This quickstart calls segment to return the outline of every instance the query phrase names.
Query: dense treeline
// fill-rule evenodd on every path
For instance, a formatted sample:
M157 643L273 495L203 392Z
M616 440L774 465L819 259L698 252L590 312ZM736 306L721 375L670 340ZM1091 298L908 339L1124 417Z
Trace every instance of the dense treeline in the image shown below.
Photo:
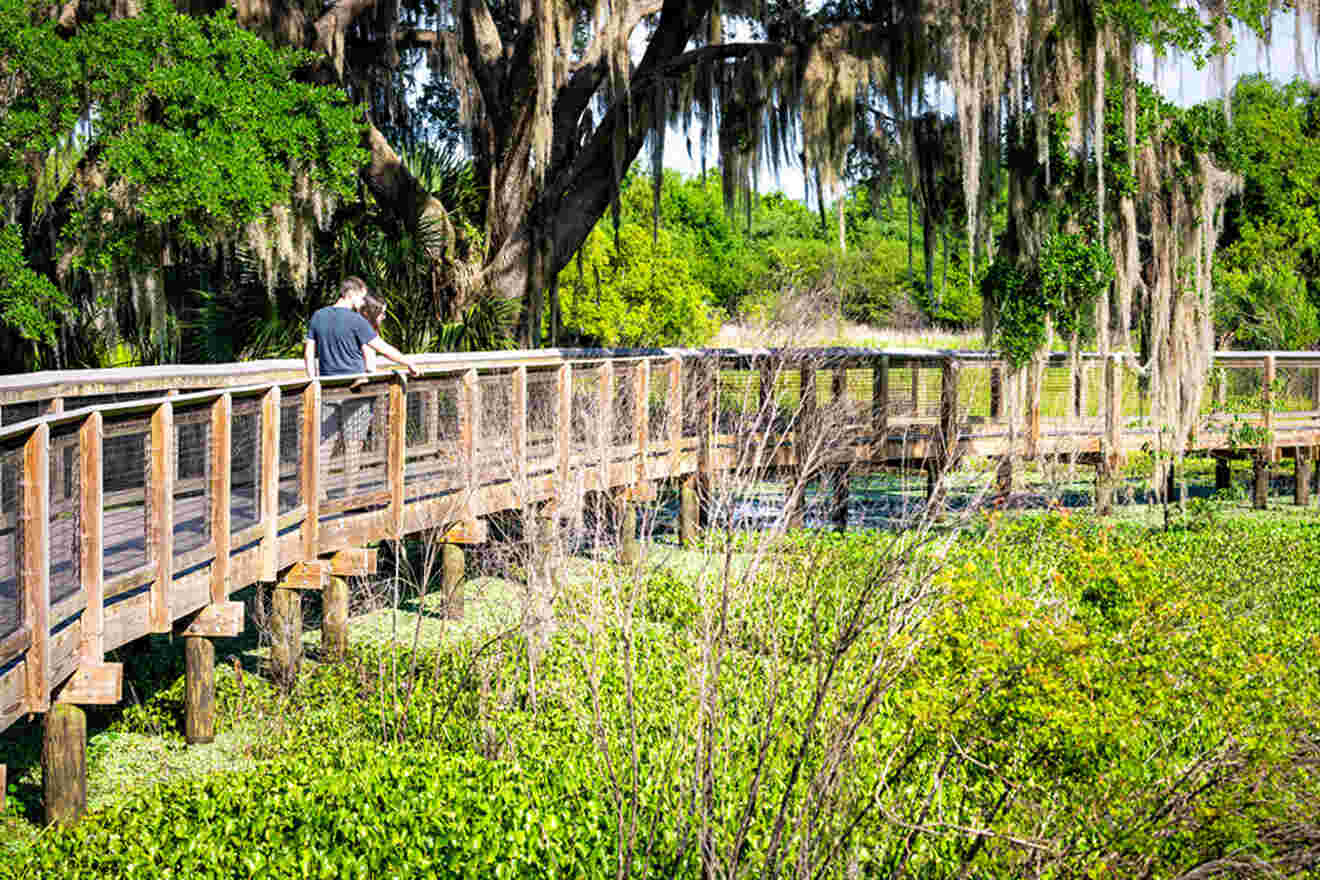
M23 0L3 0L0 77L23 86L0 104L0 190L7 212L0 230L0 332L3 371L235 359L296 353L303 323L343 275L360 274L390 301L387 335L406 349L457 349L511 345L519 306L499 299L478 299L459 309L435 275L433 253L453 243L452 226L477 231L490 200L485 185L459 152L453 94L427 89L409 117L380 123L367 134L387 139L412 178L446 208L449 227L387 211L356 168L368 153L357 145L365 135L344 89L306 75L312 54L273 47L223 13L207 18L179 15L163 3L148 3L136 17L86 23L66 38ZM658 199L647 176L633 172L622 183L617 231L609 215L600 221L558 275L562 320L546 312L547 333L568 344L701 344L727 319L795 322L836 315L875 326L973 328L981 322L983 292L996 287L995 264L985 259L970 278L955 119L927 112L914 126L928 158L908 177L897 154L853 149L852 184L839 205L814 193L810 205L778 193L731 206L719 171L688 180L666 171ZM1229 119L1218 101L1184 110L1142 90L1141 138L1163 118L1176 119L1168 130L1243 178L1242 191L1228 202L1214 267L1215 329L1220 345L1254 348L1310 348L1320 341L1320 121L1320 96L1304 81L1283 85L1255 75L1236 84ZM1046 247L1040 262L1061 279L1088 261L1113 260L1081 220L1077 248ZM1107 164L1111 193L1123 190L1121 92L1115 90ZM999 304L1000 347L1016 317L1039 336L1036 311ZM992 232L1005 230L1010 192L1002 179L987 222ZM1072 167L1084 193L1095 167L1060 155L1055 178ZM1094 320L1077 308L1082 341L1094 338Z

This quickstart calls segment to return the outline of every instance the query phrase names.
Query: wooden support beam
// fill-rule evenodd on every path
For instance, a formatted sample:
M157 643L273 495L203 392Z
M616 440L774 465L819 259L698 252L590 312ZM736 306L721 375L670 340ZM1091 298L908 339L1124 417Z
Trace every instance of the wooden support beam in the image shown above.
M878 452L883 454L883 445L888 432L890 371L890 359L886 354L873 362L872 383L872 408L871 412L872 428L875 438L873 456Z
M571 475L572 432L573 368L568 364L563 364L557 370L556 379L555 445L557 458L557 478L561 499L567 491Z
M1312 449L1307 446L1299 446L1295 450L1294 503L1300 506L1308 506L1310 502L1311 474L1314 463L1312 456Z
M618 557L621 564L630 566L639 564L641 560L641 552L637 537L637 512L635 502L625 497L617 497L616 502L617 530L618 538Z
M1003 365L995 361L990 367L989 404L989 417L993 422L1001 419L1003 415Z
M668 437L670 459L669 472L672 476L677 473L681 459L683 418L683 374L681 358L675 357L667 364L668 376L666 411L666 429Z
M474 497L480 486L480 476L478 472L477 447L481 434L481 410L480 389L477 370L471 369L464 372L461 378L459 393L459 455L465 495L464 500L465 506L470 512L473 508Z
M23 619L32 634L26 656L25 708L29 712L46 712L50 707L50 620L50 543L49 454L50 432L49 424L44 422L35 428L25 444L24 457L22 516L22 585L24 609Z
M460 544L447 542L442 545L442 594L444 598L447 618L453 620L460 620L464 617L465 599L462 587L465 569L465 555Z
M638 486L646 484L650 479L649 464L650 435L649 430L650 361L642 358L636 365L634 376L634 428L633 432L638 452L636 482Z
M85 418L79 429L80 492L79 511L81 528L79 565L86 602L81 621L80 664L100 664L104 658L104 535L103 474L103 418L101 412L95 410Z
M270 656L272 677L281 687L290 688L297 678L302 656L302 599L300 590L285 588L281 583L273 591L270 617L271 633L271 645Z
M232 396L226 391L211 406L212 448L210 482L211 525L215 553L211 571L211 602L216 603L227 601L230 591L231 540L232 444Z
M776 414L774 409L775 403L774 387L775 377L772 363L769 356L759 357L757 362L758 382L758 421L763 429L768 431L774 422Z
M319 560L296 563L287 571L282 576L279 581L281 587L292 590L322 590L331 574L331 566Z
M268 582L277 580L279 564L278 550L279 480L279 455L281 396L280 388L276 385L271 387L264 395L262 401L260 451L260 514L262 522L261 555L261 580Z
M245 612L243 603L238 601L222 601L205 606L189 619L182 620L177 630L179 635L186 638L191 637L213 638L218 637L231 638L236 637L244 631Z
M940 431L940 459L939 467L942 473L951 469L956 461L959 437L959 397L958 380L960 371L958 362L952 358L947 358L941 368Z
M86 811L87 793L86 716L82 709L70 702L53 706L45 718L42 763L43 797L47 824L66 826L77 822Z
M405 474L406 452L406 387L402 378L396 375L389 385L388 395L386 469L390 497L388 519L388 533L393 540L402 540L405 534Z
M598 368L598 394L597 459L599 478L599 489L606 492L610 485L610 453L613 443L614 374L613 363L605 360Z
M83 705L116 705L122 700L123 680L123 667L121 663L81 663L70 679L61 687L56 702Z
M147 537L149 545L153 548L156 573L150 592L150 630L155 633L169 632L172 620L167 600L172 587L174 567L174 493L177 461L176 436L172 404L167 401L156 408L151 417L151 466L150 489L152 515Z
M700 512L699 497L697 489L697 479L690 475L683 479L680 489L679 532L680 543L685 547L691 548L697 544L700 525Z
M1265 356L1264 365L1262 394L1263 410L1263 426L1265 434L1261 449L1261 455L1266 462L1272 464L1278 460L1278 449L1274 436L1274 411L1275 403L1274 386L1276 375L1276 359L1273 353Z
M1113 496L1122 462L1121 445L1122 401L1122 380L1119 357L1112 355L1104 360L1104 395L1101 408L1104 419L1104 428L1101 438L1100 460L1097 465L1096 486L1096 514L1103 516L1113 513Z
M349 589L346 578L330 576L322 593L322 636L321 645L322 659L329 661L338 661L346 655L348 647Z
M329 559L329 573L334 576L365 576L377 573L378 558L376 549L362 548L351 548L336 552Z
M204 744L213 742L215 735L215 646L210 639L199 636L184 637L185 669L185 739L188 744Z
M516 506L523 507L529 494L527 483L528 383L528 372L526 366L519 366L514 369L511 378L510 414L512 474L516 496Z
M805 480L810 477L809 471L811 464L811 450L818 440L816 433L819 429L818 406L818 396L816 380L816 371L814 366L804 366L799 369L799 411L793 438L793 449L798 463L799 479Z
M319 525L321 493L321 446L320 439L322 412L322 390L319 380L313 379L303 392L301 447L302 478L302 502L307 507L302 529L303 557L307 559L316 559L319 549Z
M708 484L714 472L714 437L718 399L719 368L720 364L718 355L707 355L699 361L699 423L698 469L704 481Z
M1039 448L1041 433L1040 384L1043 370L1034 363L1030 363L1026 368L1027 376L1026 402L1027 406L1026 447L1026 454L1028 458L1035 458L1039 453Z

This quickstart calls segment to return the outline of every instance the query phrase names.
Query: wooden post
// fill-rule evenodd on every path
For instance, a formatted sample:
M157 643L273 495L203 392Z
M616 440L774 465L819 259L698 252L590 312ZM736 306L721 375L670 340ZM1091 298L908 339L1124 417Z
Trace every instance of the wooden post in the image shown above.
M637 362L634 374L634 434L638 456L636 476L636 484L640 489L649 481L650 475L648 466L650 449L649 420L650 362L644 358Z
M463 590L463 582L465 570L465 554L460 544L445 541L442 545L442 588L446 603L446 616L451 620L462 620L465 612L465 598Z
M279 456L281 393L279 386L272 386L263 397L261 414L260 514L262 521L261 556L261 580L272 583L278 578Z
M49 484L49 423L43 422L35 428L25 444L24 457L22 524L22 583L24 610L23 619L31 634L31 640L26 653L25 706L27 712L46 712L50 707L50 632L49 609L50 605Z
M1310 446L1297 446L1295 452L1295 466L1294 499L1296 505L1307 506L1310 502L1310 482L1313 465Z
M690 548L696 546L698 538L700 519L700 508L696 476L689 475L682 480L680 491L679 514L679 538L682 545Z
M849 487L848 465L840 464L831 468L830 475L831 499L831 520L835 528L840 531L846 530L848 515ZM831 398L839 418L846 420L847 394L847 366L837 366L832 370L831 383Z
M714 437L719 375L719 361L717 356L707 356L698 361L701 386L699 390L699 423L698 468L703 480L709 483L714 471ZM709 485L704 489L709 492Z
M279 585L273 590L271 614L271 669L273 679L282 687L291 688L297 677L302 655L302 620L301 591Z
M786 488L786 524L788 528L799 529L804 526L805 492L808 481L814 477L818 462L812 460L811 450L818 447L821 438L816 436L819 429L816 371L811 365L799 368L799 412L793 438L793 448L796 464L792 481Z
M958 387L959 365L953 358L946 358L941 370L940 442L939 447L940 461L939 466L942 473L951 470L956 463L959 438L959 396Z
M871 413L874 438L871 457L883 459L886 453L886 437L888 432L890 368L890 360L888 355L879 358L873 365L872 382L872 409Z
M682 448L683 405L682 358L675 357L668 364L669 377L667 390L666 413L666 427L670 450L669 476L677 476L680 468Z
M1276 360L1273 354L1265 356L1261 394L1262 402L1262 424L1264 436L1253 462L1253 508L1258 509L1266 509L1268 505L1270 473L1277 454L1277 448L1274 441L1274 400L1273 385L1276 373Z
M225 392L212 404L211 415L213 450L210 478L212 535L215 551L211 572L211 599L213 603L226 601L230 591L231 526L230 513L232 468L232 399L230 393Z
M323 659L327 661L341 660L346 655L348 646L349 586L346 578L331 574L322 590L322 630L321 653Z
M1216 491L1223 491L1231 489L1231 466L1230 461L1227 457L1221 456L1215 457L1215 485Z
M530 488L527 484L528 376L526 366L517 366L511 376L510 420L511 436L512 474L517 507L522 507L530 495Z
M1041 432L1040 392L1040 383L1042 376L1042 370L1034 363L1027 365L1027 383L1026 400L1028 411L1026 452L1027 458L1034 458L1038 455Z
M1014 460L1011 454L1000 456L997 462L996 473L996 489L999 499L1007 499L1015 491L1015 476Z
M558 472L559 492L561 499L567 493L571 474L572 432L572 404L573 400L572 387L572 365L564 364L558 368L556 376L556 449L558 457Z
M1089 378L1090 366L1086 361L1082 361L1078 368L1078 381L1076 393L1077 400L1076 405L1078 420L1084 420L1089 418Z
M465 519L471 519L474 515L476 496L480 486L480 479L477 449L481 435L481 402L478 375L474 368L463 372L460 389L459 426L459 444L462 476L465 486Z
M769 431L775 420L774 372L769 357L761 357L757 365L758 379L758 421L765 431Z
M203 744L213 742L215 733L215 649L212 640L201 636L187 636L183 639L185 655L185 739L188 744Z
M81 664L87 665L100 664L104 658L104 539L103 468L103 418L100 411L93 411L83 422L79 429L80 473L80 521L82 530L80 546L80 568L86 603L82 617Z
M910 390L912 417L915 419L920 417L920 362L916 361L909 361L911 389Z
M387 483L390 495L388 520L389 537L397 541L403 539L405 532L405 482L407 410L406 405L406 389L402 376L396 375L390 383L388 393L387 434L386 458L387 462Z
M46 824L70 825L79 820L85 812L87 800L86 781L86 715L79 706L68 703L59 703L51 708L45 719L42 758L42 774Z
M989 418L993 421L997 421L1003 417L1003 366L998 363L992 363L990 370L989 401Z
M622 493L617 500L618 532L618 543L619 561L625 565L636 565L641 561L641 555L637 535L637 515L636 504L627 493Z
M1122 398L1122 387L1117 356L1110 355L1104 362L1104 413L1105 425L1101 440L1101 456L1097 468L1096 513L1103 516L1113 514L1113 496L1121 463L1120 434Z
M174 565L173 539L174 527L174 491L177 456L175 431L172 404L168 400L156 408L151 418L151 479L152 515L147 540L154 549L156 576L152 584L150 598L150 623L152 632L161 633L170 631L172 621L168 603L168 595L172 586Z
M320 462L321 448L320 440L322 391L319 380L313 379L303 391L301 450L303 503L307 507L302 529L303 557L308 560L316 559L319 552L319 511L321 492L320 484L321 472Z
M612 361L604 361L598 369L598 438L599 490L606 493L610 486L610 461L613 444L614 373Z
M1274 354L1265 356L1262 394L1263 408L1263 425L1265 433L1262 449L1266 461L1272 464L1277 460L1277 449L1274 436L1274 408L1275 404L1274 385L1276 374L1276 359Z

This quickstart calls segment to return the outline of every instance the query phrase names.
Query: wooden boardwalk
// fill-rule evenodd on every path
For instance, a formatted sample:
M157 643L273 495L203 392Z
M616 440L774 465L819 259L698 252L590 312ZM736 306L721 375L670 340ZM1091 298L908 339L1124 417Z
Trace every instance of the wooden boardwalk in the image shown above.
M309 381L297 362L52 373L0 378L0 732L26 713L48 711L53 702L116 702L122 682L105 653L144 635L181 629L195 636L234 634L242 618L230 594L256 581L274 582L294 571L314 582L345 552L426 529L442 529L455 541L482 540L486 515L546 503L566 505L591 490L651 497L656 481L696 477L715 481L744 462L749 443L763 441L765 469L922 467L941 473L971 455L1011 461L1057 455L1112 471L1124 456L1160 442L1137 374L1123 359L1053 357L1040 377L1040 406L1016 411L1012 401L1037 395L1005 393L1011 378L1004 365L985 353L834 349L777 353L743 350L548 351L424 356L425 375L407 383L394 374ZM1219 354L1204 418L1191 445L1202 453L1310 460L1320 443L1320 353L1267 352Z

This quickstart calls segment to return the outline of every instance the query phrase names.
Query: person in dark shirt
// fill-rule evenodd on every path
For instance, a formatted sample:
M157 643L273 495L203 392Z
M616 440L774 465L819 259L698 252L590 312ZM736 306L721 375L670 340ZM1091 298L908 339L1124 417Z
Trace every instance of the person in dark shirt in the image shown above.
M337 303L316 311L309 322L304 348L304 361L309 376L355 375L368 372L368 356L372 354L370 368L374 371L374 354L378 353L402 365L413 375L420 375L420 369L414 359L404 355L382 339L370 322L359 313L367 298L367 286L360 278L350 277L341 282ZM372 397L343 399L336 403L324 400L321 433L322 457L327 460L342 454L353 460L369 445L373 415ZM356 462L345 462L345 473L357 468Z
M420 370L415 361L384 341L368 321L359 312L367 298L367 286L360 278L348 277L341 283L337 302L315 312L309 322L304 348L304 361L309 376L327 376L367 373L366 362L368 351L377 353L404 366L412 375L420 375Z

